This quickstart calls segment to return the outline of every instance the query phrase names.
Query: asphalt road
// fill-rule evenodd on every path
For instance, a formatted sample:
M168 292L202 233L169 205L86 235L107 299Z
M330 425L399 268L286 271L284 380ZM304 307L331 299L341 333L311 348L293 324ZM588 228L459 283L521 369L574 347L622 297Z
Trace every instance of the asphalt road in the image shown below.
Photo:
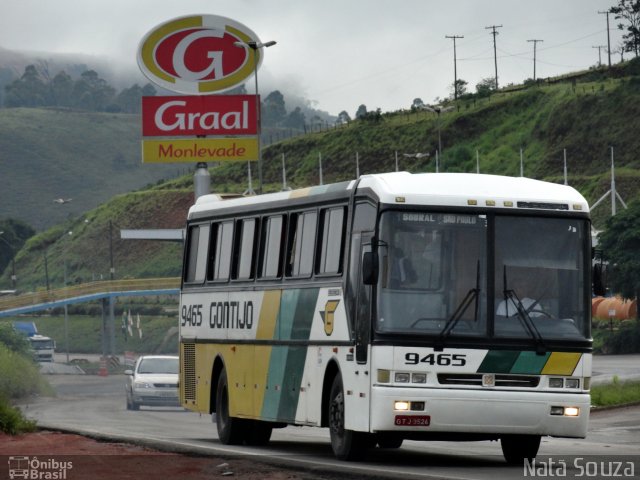
M144 408L135 412L126 410L124 390L125 377L121 375L102 377L79 375L52 375L48 378L59 394L56 398L38 398L23 406L24 412L43 426L138 443L175 451L234 457L245 456L272 463L294 466L309 471L333 471L337 478L348 473L361 477L444 478L488 480L522 478L525 474L523 467L511 467L504 463L498 442L405 442L400 450L376 450L364 462L348 463L337 461L332 456L327 430L304 427L290 427L275 431L268 447L231 447L220 444L210 417L176 408ZM615 461L636 461L636 474L640 476L640 406L592 413L588 437L584 439L543 438L538 460L544 461L564 459L569 467L567 477L577 477L576 457L608 462ZM620 377L637 374L640 356L626 356L595 362L594 369L598 376L613 375L614 369Z

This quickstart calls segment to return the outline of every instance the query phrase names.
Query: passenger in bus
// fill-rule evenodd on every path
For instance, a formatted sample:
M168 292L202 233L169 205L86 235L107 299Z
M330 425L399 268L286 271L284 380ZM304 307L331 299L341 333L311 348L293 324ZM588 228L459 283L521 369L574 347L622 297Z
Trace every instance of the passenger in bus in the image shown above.
M392 251L391 260L390 283L389 281L390 288L401 288L413 283L417 280L417 276L409 258L405 254L401 247L395 247Z
M516 296L520 301L521 305L530 317L539 317L544 315L542 307L538 301L526 295L531 295L531 284L525 279L516 277L509 282L508 289L515 294L506 299L503 297L499 303L496 311L496 315L506 317L516 317L518 313Z

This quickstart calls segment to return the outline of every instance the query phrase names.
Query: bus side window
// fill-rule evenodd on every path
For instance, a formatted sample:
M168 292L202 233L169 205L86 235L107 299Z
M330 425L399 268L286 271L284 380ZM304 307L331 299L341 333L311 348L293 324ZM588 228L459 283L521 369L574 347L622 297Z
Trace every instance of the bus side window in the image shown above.
M263 222L263 226L261 234L261 264L259 272L260 278L278 278L282 276L281 266L282 250L283 243L282 240L284 229L284 215L268 216Z
M289 233L287 254L286 273L286 277L309 277L312 273L316 233L317 221L317 211L310 211L295 213L291 215L289 223Z
M210 262L207 277L208 281L227 281L229 278L233 240L233 221L226 221L220 223L214 224L214 230L211 235L212 239L211 244L212 251L209 260ZM213 239L215 234L215 242Z
M198 225L190 227L189 234L188 260L184 280L187 283L203 283L205 276L207 263L209 234L210 225L206 225Z
M233 279L240 280L249 280L253 278L255 260L257 221L256 217L247 219L238 220L236 224L236 239L234 251L234 260Z
M342 271L342 258L344 247L344 227L345 207L321 209L321 219L320 226L318 256L316 268L316 273L321 274L340 274Z

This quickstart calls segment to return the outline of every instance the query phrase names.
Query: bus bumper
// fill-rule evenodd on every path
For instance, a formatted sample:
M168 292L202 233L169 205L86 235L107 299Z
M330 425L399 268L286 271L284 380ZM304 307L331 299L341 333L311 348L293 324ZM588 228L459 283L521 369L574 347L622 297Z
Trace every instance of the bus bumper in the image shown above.
M395 432L432 433L523 434L579 438L586 437L590 407L590 397L588 393L558 394L553 393L464 389L425 389L386 387L375 386L372 393L371 424L371 431L376 432L388 431ZM409 410L394 410L395 402L409 402ZM567 416L561 413L559 407L563 407L568 414L570 407L578 408L576 416ZM412 423L411 417L416 417L416 425L406 425ZM420 407L424 403L423 410L413 410Z

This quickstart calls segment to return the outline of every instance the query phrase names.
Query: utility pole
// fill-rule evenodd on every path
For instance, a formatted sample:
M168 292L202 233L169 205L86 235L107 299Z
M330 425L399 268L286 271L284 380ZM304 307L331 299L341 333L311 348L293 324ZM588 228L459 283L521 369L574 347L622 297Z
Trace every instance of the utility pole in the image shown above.
M486 29L492 29L494 51L494 55L495 75L495 89L497 92L498 88L498 78L497 63L496 40L496 35L499 33L495 30L498 28L502 28L502 25L494 25L490 26L484 28Z
M537 44L538 42L542 42L545 40L535 39L529 39L531 40L527 40L527 42L532 42L534 43L534 47L533 66L533 79L535 83L536 77L536 56Z
M609 70L611 67L611 49L610 38L609 17L609 11L598 11L598 14L606 14L607 28L607 44L608 60L608 64Z
M456 47L456 39L460 39L465 37L463 36L459 36L453 35L451 36L445 36L445 38L451 39L453 40L454 52L454 100L457 100L457 68Z
M605 48L605 46L601 45L597 46L592 46L592 48L596 49L597 47L599 55L599 60L598 64L599 68L602 64L601 57L601 49Z

